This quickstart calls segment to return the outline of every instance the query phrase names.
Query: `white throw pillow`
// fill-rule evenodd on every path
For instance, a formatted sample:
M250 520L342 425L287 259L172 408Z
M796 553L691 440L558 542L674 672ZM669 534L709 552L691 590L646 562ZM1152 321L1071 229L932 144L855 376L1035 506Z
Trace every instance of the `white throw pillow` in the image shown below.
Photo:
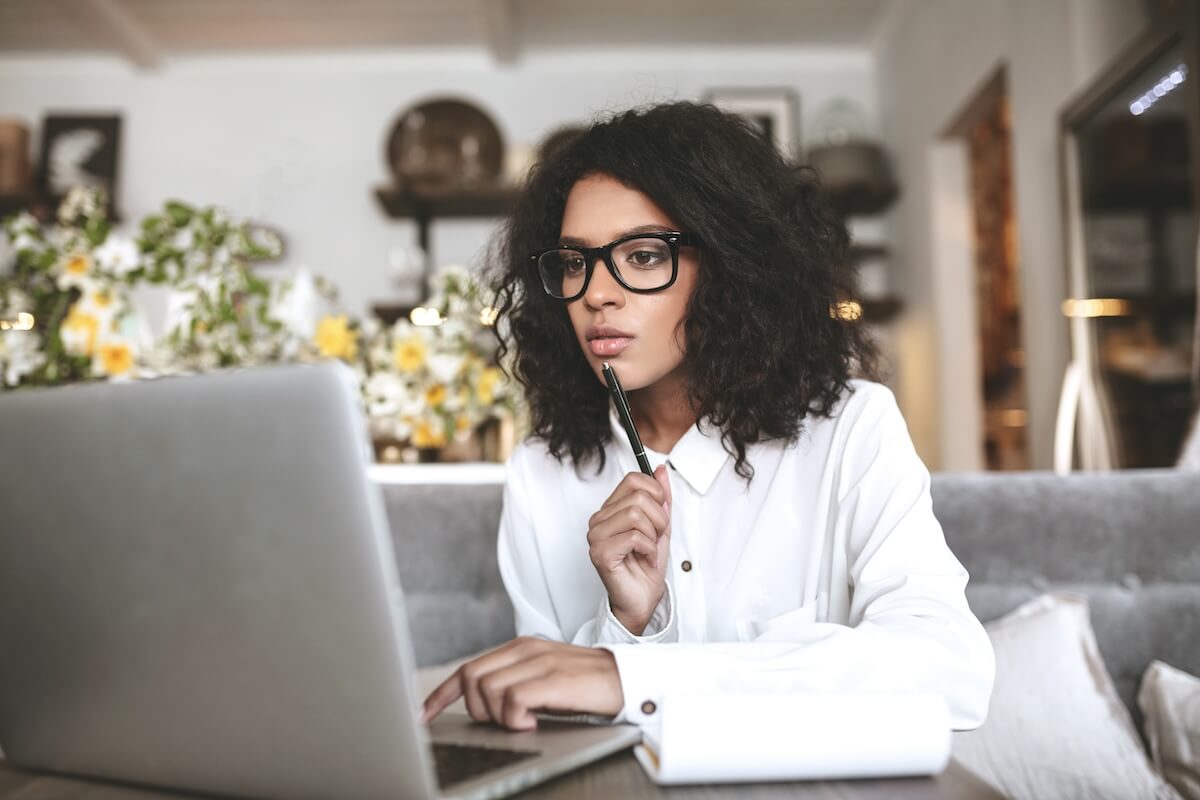
M1188 800L1200 800L1200 679L1156 660L1149 666L1144 674L1138 696L1138 702L1144 716L1144 729L1154 763L1169 782Z
M1001 618L986 624L996 655L996 678L987 720L977 730L954 733L953 754L956 760L1014 800L1178 800L1178 794L1155 772L1140 743L1131 717L1119 698L1099 652L1089 620L1086 596L1055 592L1038 597Z

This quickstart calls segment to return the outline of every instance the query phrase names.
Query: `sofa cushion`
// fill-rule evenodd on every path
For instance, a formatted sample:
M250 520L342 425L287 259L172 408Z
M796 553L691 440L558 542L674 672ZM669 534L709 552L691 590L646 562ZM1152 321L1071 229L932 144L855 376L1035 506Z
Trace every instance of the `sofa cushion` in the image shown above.
M1172 667L1160 661L1155 661L1147 670L1137 699L1145 717L1145 735L1150 744L1152 759L1161 773L1187 800L1200 800L1200 679Z
M984 622L996 619L1041 594L1047 586L1087 596L1092 626L1103 658L1121 699L1140 725L1141 714L1135 701L1139 683L1146 668L1155 658L1182 665L1200 667L1200 585L1156 583L1142 586L1133 581L1128 585L1081 583L999 585L968 583L967 594L972 610Z
M1087 600L1082 596L1063 593L1042 595L986 626L996 654L996 679L987 719L977 730L954 733L953 754L959 762L1014 800L1054 797L1063 800L1162 800L1179 797L1151 767L1126 709L1117 696L1099 653L1088 619Z

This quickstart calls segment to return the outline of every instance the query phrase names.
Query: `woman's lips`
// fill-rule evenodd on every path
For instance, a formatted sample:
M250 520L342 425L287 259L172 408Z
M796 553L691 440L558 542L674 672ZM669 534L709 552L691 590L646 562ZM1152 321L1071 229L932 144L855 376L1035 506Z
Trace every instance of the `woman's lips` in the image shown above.
M633 342L633 337L615 337L613 338L597 338L589 341L589 346L593 354L599 356L614 356L619 354Z

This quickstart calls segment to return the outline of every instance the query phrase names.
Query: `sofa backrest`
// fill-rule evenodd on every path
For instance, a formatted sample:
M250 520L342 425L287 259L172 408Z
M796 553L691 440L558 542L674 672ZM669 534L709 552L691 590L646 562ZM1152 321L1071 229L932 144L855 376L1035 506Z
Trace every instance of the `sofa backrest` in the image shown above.
M932 489L935 510L952 549L972 574L967 596L977 615L986 622L1049 589L1069 589L1089 594L1098 642L1123 698L1131 708L1139 677L1154 657L1200 675L1200 473L1151 470L1062 476L1046 473L935 474ZM422 666L447 661L504 642L514 635L512 610L497 570L495 543L502 493L501 483L388 483L383 486L417 657Z
M952 549L972 574L967 593L972 608L982 621L995 618L1049 589L1066 589L1086 594L1100 650L1123 700L1138 718L1134 696L1146 666L1156 658L1194 674L1200 674L1200 473L1169 470L1133 470L1090 474L1016 473L936 474L932 488L935 510Z

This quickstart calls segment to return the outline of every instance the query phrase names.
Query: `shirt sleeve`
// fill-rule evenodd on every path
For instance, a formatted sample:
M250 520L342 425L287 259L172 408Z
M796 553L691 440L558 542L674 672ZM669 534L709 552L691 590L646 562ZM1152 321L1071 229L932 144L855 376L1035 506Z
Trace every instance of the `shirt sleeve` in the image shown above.
M533 528L524 474L523 449L520 445L507 462L497 543L498 566L502 581L513 606L516 632L518 636L533 636L559 641L564 639L553 605L546 579L546 572Z
M989 638L964 598L968 574L949 549L932 508L929 473L915 451L894 397L885 387L872 387L848 431L836 484L835 542L843 542L851 597L849 625L803 622L778 625L751 642L657 644L650 646L608 645L617 662L626 702L619 720L645 725L656 725L655 714L665 691L768 690L929 690L945 698L954 729L972 729L986 717L994 675L994 657Z
M648 623L641 635L632 634L613 614L607 592L601 599L596 617L583 625L572 640L574 644L590 646L619 643L640 644L678 641L678 630L676 622L672 589L668 579L665 586L665 590Z
M601 596L596 615L572 634L564 631L555 611L546 580L546 572L532 524L523 463L518 450L508 461L497 540L498 565L502 580L513 605L517 636L532 636L587 646L611 643L637 644L676 641L678 636L672 591L669 583L646 628L640 636L632 633L613 615L607 594Z

